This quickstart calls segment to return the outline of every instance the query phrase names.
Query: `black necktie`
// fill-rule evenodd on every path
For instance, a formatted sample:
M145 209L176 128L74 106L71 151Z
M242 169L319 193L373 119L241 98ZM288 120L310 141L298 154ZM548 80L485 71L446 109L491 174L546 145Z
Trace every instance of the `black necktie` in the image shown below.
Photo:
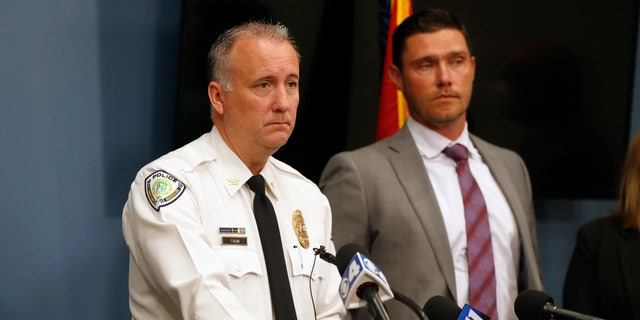
M272 304L276 320L292 320L297 318L290 288L289 279L283 253L282 244L274 208L265 193L265 179L260 175L255 175L248 180L247 184L251 190L255 192L255 196L253 204L254 208L254 213L262 245L262 249L265 260L269 282Z

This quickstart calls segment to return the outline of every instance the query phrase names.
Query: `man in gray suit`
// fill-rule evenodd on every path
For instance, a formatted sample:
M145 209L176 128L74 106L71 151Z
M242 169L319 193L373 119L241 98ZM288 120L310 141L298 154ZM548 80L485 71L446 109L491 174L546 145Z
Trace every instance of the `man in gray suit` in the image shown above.
M528 289L542 290L531 188L527 169L521 158L514 152L491 144L468 132L466 115L471 96L476 64L464 25L449 11L436 9L417 12L397 27L393 35L393 64L387 72L397 89L402 91L408 104L409 118L403 128L389 138L357 150L339 153L330 159L321 176L320 187L329 199L333 214L333 236L337 249L348 243L356 243L368 249L366 255L380 267L393 289L421 305L433 296L440 295L455 300L460 307L469 302L469 268L467 264L467 236L465 230L464 203L454 161L441 152L447 147L461 143L468 151L468 164L486 202L495 270L495 304L497 311L491 319L516 319L512 305L519 292ZM416 319L412 310L395 301L385 303L391 319ZM356 318L367 318L366 311L359 310Z

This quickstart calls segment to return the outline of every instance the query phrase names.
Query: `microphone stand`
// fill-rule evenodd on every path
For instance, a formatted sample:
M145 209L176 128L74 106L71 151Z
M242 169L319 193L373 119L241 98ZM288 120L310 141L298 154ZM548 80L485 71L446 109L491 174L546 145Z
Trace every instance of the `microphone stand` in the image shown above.
M605 320L600 318L590 316L576 312L565 309L559 308L551 303L552 302L548 302L544 305L543 310L548 313L551 319L558 319L581 320Z
M379 287L374 283L365 283L361 286L364 286L359 296L367 302L367 306L370 313L375 320L390 320L384 305L379 296L377 292Z

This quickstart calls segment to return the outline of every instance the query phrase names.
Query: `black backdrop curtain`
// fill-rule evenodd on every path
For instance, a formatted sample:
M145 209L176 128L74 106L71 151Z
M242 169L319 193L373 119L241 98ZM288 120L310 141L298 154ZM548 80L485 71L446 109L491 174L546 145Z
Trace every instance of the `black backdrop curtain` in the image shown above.
M445 7L460 16L469 30L477 63L474 91L468 118L471 131L491 142L518 151L530 170L535 196L539 198L615 198L619 173L627 145L637 33L638 2L633 0L583 2L578 0L558 1L515 2L506 0L477 1L413 0L414 11L429 7ZM374 142L381 67L379 1L320 0L307 1L291 0L185 0L183 4L180 73L173 147L179 147L210 129L206 71L206 53L219 32L240 22L267 18L281 22L289 27L301 50L301 97L296 128L288 144L276 153L276 157L288 163L316 182L329 157L338 152L353 149Z

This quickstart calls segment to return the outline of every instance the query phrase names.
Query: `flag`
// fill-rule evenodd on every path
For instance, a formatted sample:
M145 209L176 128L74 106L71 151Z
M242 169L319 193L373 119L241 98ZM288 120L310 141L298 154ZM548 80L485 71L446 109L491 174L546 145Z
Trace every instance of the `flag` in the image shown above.
M402 93L394 87L388 75L388 70L392 63L392 34L396 26L411 14L413 10L412 0L390 0L389 9L389 21L387 31L382 73L380 98L376 136L376 141L382 139L391 135L403 126L408 116L408 111L407 104Z

